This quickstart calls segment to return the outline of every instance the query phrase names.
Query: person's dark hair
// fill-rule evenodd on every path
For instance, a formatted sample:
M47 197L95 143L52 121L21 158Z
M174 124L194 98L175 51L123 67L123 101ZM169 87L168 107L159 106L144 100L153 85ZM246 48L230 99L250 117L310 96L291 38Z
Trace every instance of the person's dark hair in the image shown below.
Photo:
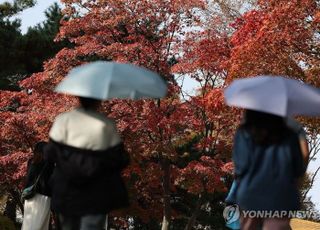
M38 142L37 142L34 147L33 152L33 162L35 163L39 163L43 158L43 154L44 148L47 143L48 142L42 141Z
M79 101L82 108L87 109L95 109L100 105L101 101L96 99L89 98L83 97L79 97Z
M245 110L245 117L244 122L241 127L248 131L251 135L255 143L262 145L278 144L284 140L288 135L291 131L287 126L285 121L282 117L274 115L267 113L250 110Z

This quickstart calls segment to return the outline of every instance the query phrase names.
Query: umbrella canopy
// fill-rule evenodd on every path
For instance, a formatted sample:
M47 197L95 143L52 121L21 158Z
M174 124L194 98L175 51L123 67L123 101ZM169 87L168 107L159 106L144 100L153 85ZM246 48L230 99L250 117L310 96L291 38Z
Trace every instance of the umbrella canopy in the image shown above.
M284 117L296 115L308 115L312 116L320 114L320 91L316 88L299 81L279 76L259 76L257 77L247 78L236 80L230 84L230 86L225 89L224 93L226 104L232 106L264 112Z
M97 99L102 100L116 98L128 98L132 99L151 98L161 98L165 96L167 92L167 87L165 82L158 74L147 69L130 64L101 61L96 61L73 68L61 83L58 84L55 90L56 92Z

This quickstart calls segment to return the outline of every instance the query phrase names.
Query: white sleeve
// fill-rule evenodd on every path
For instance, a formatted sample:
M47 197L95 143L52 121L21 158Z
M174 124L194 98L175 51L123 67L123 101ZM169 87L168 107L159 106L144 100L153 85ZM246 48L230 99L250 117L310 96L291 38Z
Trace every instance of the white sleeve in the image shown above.
M63 117L59 116L57 116L49 132L49 137L53 140L57 142L64 143L67 137L67 133L65 121L64 121Z

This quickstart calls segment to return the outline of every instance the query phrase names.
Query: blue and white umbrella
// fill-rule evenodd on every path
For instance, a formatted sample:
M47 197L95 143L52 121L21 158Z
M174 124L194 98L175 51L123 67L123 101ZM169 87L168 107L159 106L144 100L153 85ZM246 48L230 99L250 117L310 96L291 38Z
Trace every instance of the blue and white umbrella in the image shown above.
M313 116L320 115L320 90L314 87L297 80L287 78L279 76L256 76L258 77L247 78L236 80L227 87L224 92L225 100L227 105L232 106L264 112L284 117L299 115L306 115Z
M61 83L59 83L55 90L56 92L102 100L117 98L122 99L132 99L155 98L161 98L165 96L167 92L167 86L164 80L156 73L145 68L130 64L119 63L115 62L96 61L73 68Z

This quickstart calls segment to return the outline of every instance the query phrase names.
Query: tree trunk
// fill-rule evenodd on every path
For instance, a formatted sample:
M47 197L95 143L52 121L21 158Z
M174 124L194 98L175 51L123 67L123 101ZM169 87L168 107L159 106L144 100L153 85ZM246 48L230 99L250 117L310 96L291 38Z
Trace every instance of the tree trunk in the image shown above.
M195 224L196 219L198 216L200 212L202 203L202 195L200 194L196 203L196 206L194 211L191 217L190 217L188 222L185 228L185 230L191 230L192 228Z
M162 226L161 230L168 230L169 228L170 221L171 217L170 196L170 164L168 160L166 159L165 158L162 162L163 177L163 181L164 199L164 205Z
M161 230L168 230L169 228L169 221L164 214L163 218Z

